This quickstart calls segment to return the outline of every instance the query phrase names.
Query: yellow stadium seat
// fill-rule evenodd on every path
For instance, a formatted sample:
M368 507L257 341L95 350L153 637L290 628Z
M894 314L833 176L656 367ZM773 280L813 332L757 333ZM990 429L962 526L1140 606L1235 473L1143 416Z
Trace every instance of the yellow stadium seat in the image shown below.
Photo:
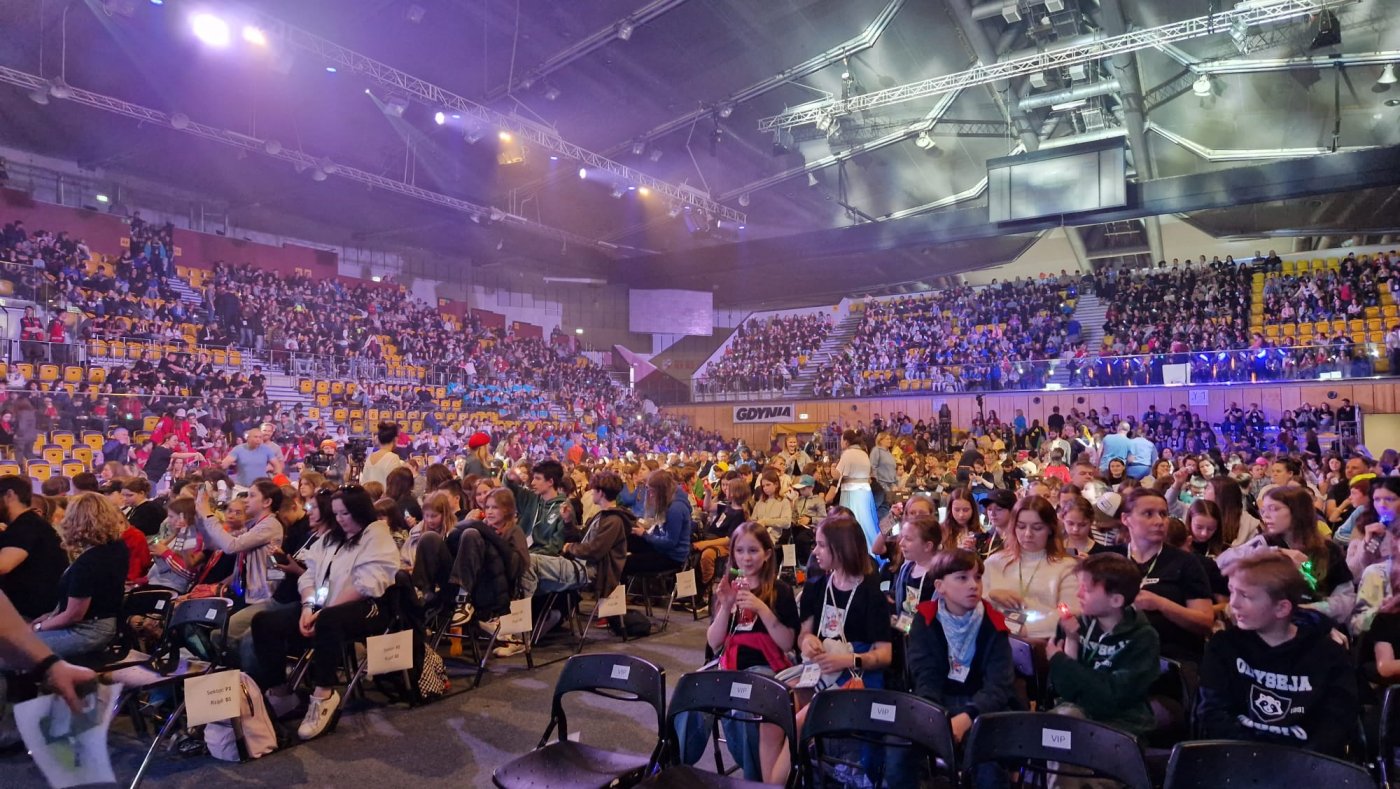
M73 449L75 441L75 437L73 433L66 431L55 431L52 436L52 442L66 451Z
M96 453L101 451L102 447L105 442L103 436L99 434L85 434L82 439L84 445L89 448L92 452Z
M330 406L330 396L327 394L322 394L316 396L315 401L317 405L323 408Z
M80 462L70 460L61 464L61 474L65 477L71 478L88 470L88 466Z
M298 391L302 394L311 394L313 390L313 384L311 380L307 379L301 379L298 383Z
M0 475L8 475L17 476L21 474L21 468L19 464L13 461L0 461Z
M71 451L71 455L74 460L84 464L87 468L91 468L94 457L94 450L82 445L81 447L76 447Z
M229 352L229 364L236 367L241 367L242 363L241 351L237 350L233 350Z
M228 363L228 355L226 350L222 349L215 349L212 356L214 364L220 366L226 366Z
M159 421L159 417L153 416L146 416L143 420L143 430L148 433L154 431Z
M65 453L63 448L55 445L49 445L42 450L42 457L48 463L55 465L61 465L66 458Z
M30 477L42 483L52 477L54 472L53 468L48 463L32 462L28 466Z
M315 391L318 395L323 394L327 394L330 390L328 381L322 380L315 381Z
M27 380L33 380L34 378L35 370L33 365L29 363L19 363L17 367L21 375Z
M313 420L319 420L321 411L320 407L313 406L308 408L308 417Z

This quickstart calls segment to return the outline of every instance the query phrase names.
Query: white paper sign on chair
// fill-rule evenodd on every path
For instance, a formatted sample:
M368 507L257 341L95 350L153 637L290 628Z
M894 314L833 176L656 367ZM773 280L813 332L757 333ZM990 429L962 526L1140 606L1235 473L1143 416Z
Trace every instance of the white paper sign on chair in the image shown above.
M202 676L190 677L183 682L186 704L187 725L191 727L239 717L243 711L243 697L240 678L241 671L227 670Z
M620 583L609 595L599 601L597 614L600 618L624 616L626 612L626 588Z
M499 635L509 635L532 632L533 627L531 598L526 598L512 601L510 613L499 618Z
M797 567L796 547L794 544L789 543L782 546L782 566L787 567Z
M411 629L378 636L372 636L366 639L366 652L368 660L367 670L369 675L373 676L400 671L410 670L413 666L413 641Z
M685 599L693 597L697 594L697 588L695 570L683 570L676 575L675 588L675 594L678 599Z

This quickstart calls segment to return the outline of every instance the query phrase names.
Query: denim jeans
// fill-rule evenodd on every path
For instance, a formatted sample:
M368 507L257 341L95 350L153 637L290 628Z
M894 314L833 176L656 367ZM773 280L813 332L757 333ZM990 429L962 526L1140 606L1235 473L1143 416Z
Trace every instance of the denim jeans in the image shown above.
M41 630L35 633L59 658L68 659L100 651L112 641L117 632L117 620L113 618L83 620L66 628L51 630Z
M586 586L591 581L588 565L581 561L561 556L554 556L538 554L531 554L531 562L536 572L538 591L547 593L571 590Z

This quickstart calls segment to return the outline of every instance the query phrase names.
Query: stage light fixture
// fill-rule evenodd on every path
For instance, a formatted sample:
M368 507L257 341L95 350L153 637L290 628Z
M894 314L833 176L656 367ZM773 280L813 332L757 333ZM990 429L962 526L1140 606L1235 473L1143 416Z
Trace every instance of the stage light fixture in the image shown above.
M337 172L337 167L328 157L323 157L318 162L318 168L328 174L333 174Z
M578 177L581 179L586 179L588 174L587 169L581 167L578 171Z
M914 142L917 147L923 150L927 150L933 148L936 143L926 130L917 135Z
M679 216L681 211L680 205L672 203L669 207L667 212L668 216L673 219Z
M150 4L160 6L164 4L164 0L150 0Z
M637 140L632 143L631 149L633 154L640 156L645 152L646 146L645 141Z
M544 93L545 98L550 101L555 101L561 96L561 92L557 87L549 86Z
M584 329L582 328L577 328L576 327L575 332L576 335L580 335L584 334Z
M1214 88L1212 80L1208 74L1202 74L1194 81L1192 86L1193 94L1199 97L1209 97L1213 94Z
M475 144L481 140L483 136L482 132L479 128L473 127L467 130L464 134L464 140L470 144Z
M1376 82L1383 85L1391 85L1397 83L1397 78L1394 64L1385 64L1381 75Z
M438 110L433 117L435 124L440 126L445 124L447 119L446 114Z
M719 117L724 118L729 118L732 114L734 110L734 104L726 102L719 105Z
M651 190L647 187L643 186L637 188L637 191L640 196L645 197L649 196L651 194Z
M409 104L408 98L401 95L389 95L386 99L383 108L383 112L388 116L402 118Z
M615 199L620 199L626 193L626 189L619 185L614 187L610 195Z
M617 35L620 40L627 41L631 38L635 29L633 23L629 20L624 20L618 27Z
M749 193L743 193L738 197L738 202L741 207L748 207L751 202L751 198Z
M268 39L266 33L261 29L252 25L245 25L242 31L242 37L245 42L251 45L259 47L265 47L268 43Z
M95 198L98 203L102 203L104 204L108 203L110 199L108 195L98 193L100 194L95 195Z
M191 18L191 26L195 36L206 45L217 47L225 47L229 45L231 38L228 24L220 18L211 14L202 12L194 14Z
M648 158L654 163L659 161L663 155L663 151L659 148L653 146Z
M177 130L183 130L188 128L190 121L189 117L185 114L181 112L175 112L170 117L170 123L173 128Z
M417 23L421 22L426 13L426 9L422 6L415 3L409 5L406 11L406 17L410 22Z
M322 182L328 178L327 174L321 167L317 167L312 170L311 177L313 181Z
M50 82L49 94L55 98L62 99L68 99L71 95L71 89L61 76L53 78Z
M333 66L326 66L325 71L332 74L337 73L337 68Z
M283 149L282 144L277 139L267 139L264 144L264 150L269 155L275 156L281 153Z
M507 131L503 130L498 133L498 139L503 142L509 142L513 139L511 133Z

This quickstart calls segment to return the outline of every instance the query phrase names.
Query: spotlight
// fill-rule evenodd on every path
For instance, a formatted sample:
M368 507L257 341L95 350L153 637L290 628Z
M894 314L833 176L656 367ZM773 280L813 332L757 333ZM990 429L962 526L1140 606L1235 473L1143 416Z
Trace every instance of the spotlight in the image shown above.
M724 118L729 118L732 114L734 110L734 104L726 102L721 104L719 107L719 117Z
M94 196L98 203L102 203L104 204L108 203L110 198L105 194L98 194Z
M924 150L932 149L936 144L932 137L928 133L926 130L918 134L914 141L917 148Z
M503 130L498 133L498 139L503 142L509 142L513 139L511 133L507 131Z
M228 24L220 18L208 13L197 13L191 17L191 25L195 36L205 44L216 47L225 47L229 45L231 39Z
M669 217L674 219L680 215L681 209L679 205L672 203L668 209L667 213Z
M264 144L264 150L269 155L275 156L281 153L283 147L279 140L273 139L267 139Z
M646 146L645 142L641 140L637 140L632 143L631 149L633 154L640 156L645 152Z
M170 117L170 123L173 128L177 130L183 130L189 127L190 121L189 117L185 114L181 112L175 112Z
M653 147L648 158L654 163L659 161L663 157L663 152L660 148Z
M251 45L259 47L265 47L268 43L267 35L263 30L255 26L249 25L245 25L242 31L242 37L245 42Z
M325 71L332 74L337 73L337 68L333 66L326 66ZM368 89L365 91L368 93Z
M1193 82L1192 89L1195 96L1202 97L1210 97L1213 93L1213 84L1209 74L1202 74Z
M49 92L54 98L63 99L69 99L72 91L61 76L52 79L50 83Z
M389 95L386 100L383 109L384 113L389 116L401 118L404 114L408 105L408 100L405 96L399 95Z
M445 124L447 119L446 114L441 111L437 111L433 117L435 124L440 126Z
M623 187L619 185L614 187L610 195L615 199L620 199L624 195L626 191Z
M464 139L470 144L474 144L481 140L483 133L479 128L473 127L468 129L464 134Z
M620 40L627 41L631 38L635 29L633 23L629 20L624 20L618 27L617 35Z
M748 207L751 202L751 198L749 193L743 193L738 197L738 202L741 207Z
M561 96L561 92L557 87L551 86L545 90L544 97L550 101L555 101Z
M627 186L628 191L636 191L637 187L632 185Z
M164 4L164 0L150 0L150 4L160 6Z
M575 334L580 335L584 334L584 329L582 328L576 328L575 330Z
M637 189L638 195L645 197L650 195L651 191L648 187L642 186Z
M322 182L327 179L327 173L321 167L317 167L312 170L311 177L313 181Z
M49 102L49 92L46 90L40 89L36 89L28 94L31 101L39 105L47 105Z
M1385 64L1381 75L1377 81L1377 84L1390 85L1397 83L1397 78L1394 64Z
M558 161L558 156L556 155L552 155L549 157L550 161Z
M323 157L318 162L318 167L326 173L329 174L334 174L338 168L329 158Z
M424 17L426 12L425 8L415 3L409 5L406 11L406 17L410 22L417 23L421 22Z
M379 275L371 275L371 282L378 283L382 281L382 277Z
M581 167L578 171L578 177L581 179L586 179L588 174L587 169Z

